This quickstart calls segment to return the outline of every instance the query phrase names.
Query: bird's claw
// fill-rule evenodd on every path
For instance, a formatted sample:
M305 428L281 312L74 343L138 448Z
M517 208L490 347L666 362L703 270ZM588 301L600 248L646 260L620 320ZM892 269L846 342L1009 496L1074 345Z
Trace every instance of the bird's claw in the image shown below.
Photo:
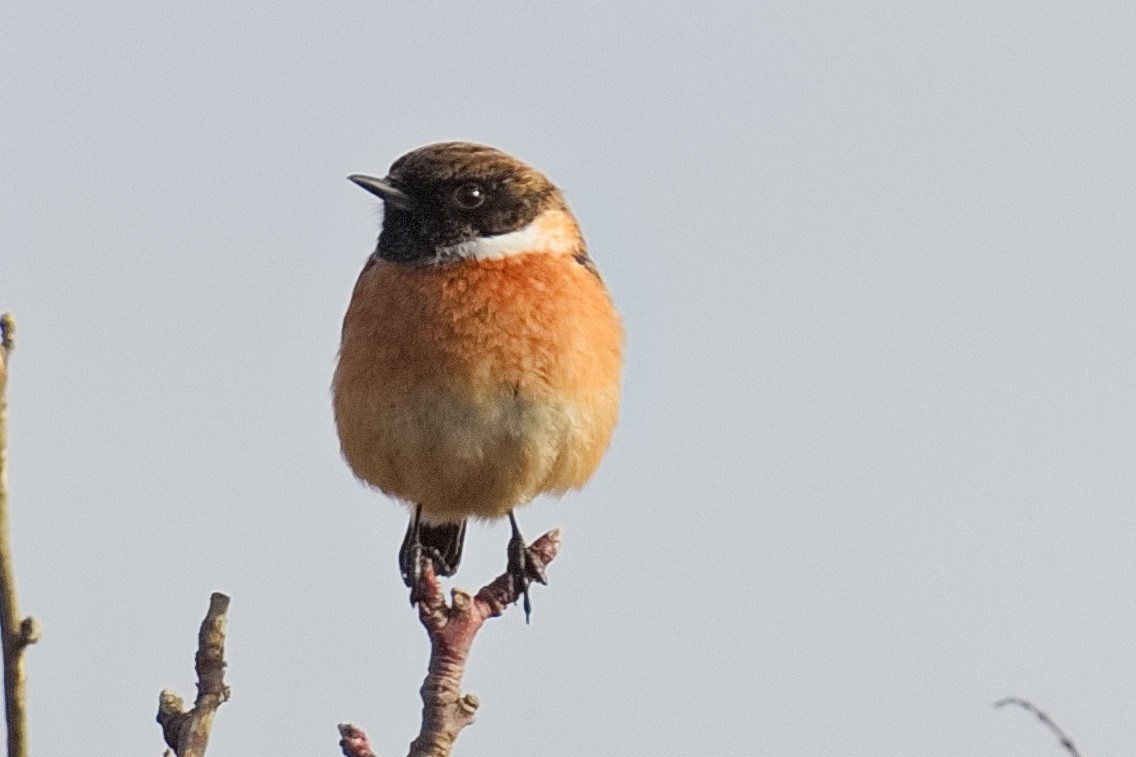
M516 532L509 541L508 548L507 574L510 580L510 591L514 596L523 597L523 605L527 624L530 619L532 609L529 593L529 586L533 581L547 586L546 562L538 553L526 545L520 533Z
M418 544L412 544L406 549L405 559L406 569L403 575L404 584L410 589L409 601L413 608L421 599L421 586L427 561L431 562L435 575L441 574L440 567L442 563L441 557L435 549Z

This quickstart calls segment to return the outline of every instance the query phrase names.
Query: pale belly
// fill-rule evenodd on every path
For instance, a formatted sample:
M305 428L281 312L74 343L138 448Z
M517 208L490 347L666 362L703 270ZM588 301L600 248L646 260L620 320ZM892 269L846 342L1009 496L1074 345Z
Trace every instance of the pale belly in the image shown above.
M605 448L610 431L605 421L579 404L559 397L537 396L506 387L476 393L441 387L416 387L394 395L341 397L340 401L354 408L355 412L339 414L341 430L361 442L343 447L355 474L389 494L422 506L426 517L434 521L460 520L465 517L500 517L545 491L557 493L584 483L600 460L588 452L598 445Z

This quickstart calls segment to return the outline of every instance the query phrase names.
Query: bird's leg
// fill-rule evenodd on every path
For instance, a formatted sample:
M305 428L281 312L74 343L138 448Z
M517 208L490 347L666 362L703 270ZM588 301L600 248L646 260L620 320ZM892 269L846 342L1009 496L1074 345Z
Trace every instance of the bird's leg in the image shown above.
M520 532L514 513L510 510L509 517L512 529L512 535L507 548L508 561L506 571L513 583L514 593L522 593L524 600L523 604L527 624L531 613L531 605L528 588L533 580L547 586L546 565L544 559L535 551L529 548Z
M410 603L415 604L419 597L419 584L423 571L423 561L428 560L433 564L435 576L440 577L452 576L457 570L461 559L467 522L433 524L423 519L423 507L419 505L412 516L399 556L401 573L405 584L411 589Z
M415 509L399 552L400 569L405 585L410 588L410 602L413 607L418 601L418 587L422 572L422 561L424 556L424 550L420 538L421 516L422 508L419 504Z

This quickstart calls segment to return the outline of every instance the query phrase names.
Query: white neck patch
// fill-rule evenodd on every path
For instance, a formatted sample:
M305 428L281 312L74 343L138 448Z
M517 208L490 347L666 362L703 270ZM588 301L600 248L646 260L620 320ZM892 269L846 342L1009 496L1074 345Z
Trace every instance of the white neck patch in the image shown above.
M580 245L575 224L568 215L558 210L546 210L526 226L515 231L498 235L484 236L455 245L436 249L436 261L455 260L496 260L527 253L549 253L553 254L574 253Z

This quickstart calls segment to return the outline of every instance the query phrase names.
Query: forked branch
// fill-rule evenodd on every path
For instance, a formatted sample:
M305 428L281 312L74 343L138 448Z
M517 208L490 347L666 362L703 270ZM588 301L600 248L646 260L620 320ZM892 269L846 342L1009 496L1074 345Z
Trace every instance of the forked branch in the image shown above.
M461 683L474 638L487 619L501 615L508 606L522 597L521 589L506 572L473 595L455 588L448 604L431 562L426 561L417 594L419 601L419 617L430 638L431 654L426 678L421 689L423 707L420 734L410 745L408 757L449 757L459 732L472 722L480 703L474 693L461 694ZM364 731L353 724L340 724L341 746L345 757L375 757ZM529 547L547 564L557 556L561 542L560 529L554 529L537 539Z
M225 669L224 650L227 615L230 599L227 595L215 592L211 595L209 609L200 627L195 661L198 694L193 708L185 711L182 697L169 688L160 693L157 721L162 727L164 740L177 757L204 757L214 716L220 704L228 700L230 692L223 679Z

